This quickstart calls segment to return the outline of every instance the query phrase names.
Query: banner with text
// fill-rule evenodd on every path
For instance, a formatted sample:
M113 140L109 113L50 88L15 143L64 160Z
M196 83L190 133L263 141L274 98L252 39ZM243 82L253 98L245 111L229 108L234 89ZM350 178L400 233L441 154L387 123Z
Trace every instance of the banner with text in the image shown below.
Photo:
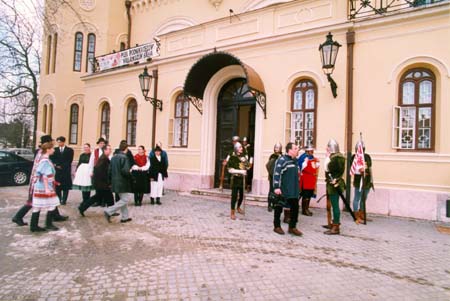
M159 50L160 50L158 43L148 43L122 51L115 53L97 57L96 59L98 64L96 71L102 71L138 62L145 62L147 59L159 56L160 54Z

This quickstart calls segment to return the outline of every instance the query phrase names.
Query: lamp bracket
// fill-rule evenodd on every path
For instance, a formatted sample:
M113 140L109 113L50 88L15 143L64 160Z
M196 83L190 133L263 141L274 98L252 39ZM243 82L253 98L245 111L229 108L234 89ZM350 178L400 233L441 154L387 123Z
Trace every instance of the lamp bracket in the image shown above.
M148 101L155 107L161 111L162 111L163 105L163 104L162 100L157 99L152 97L145 97L145 100Z

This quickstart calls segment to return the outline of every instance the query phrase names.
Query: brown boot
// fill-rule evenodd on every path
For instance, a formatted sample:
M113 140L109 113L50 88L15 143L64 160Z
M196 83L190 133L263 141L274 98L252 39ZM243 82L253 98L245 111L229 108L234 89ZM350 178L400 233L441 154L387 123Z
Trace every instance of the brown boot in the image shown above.
M289 224L290 220L290 209L284 209L284 216L283 223L285 223Z
M339 228L340 224L332 224L331 229L327 231L324 232L324 234L329 235L338 235L340 234L340 230Z
M310 199L307 199L306 202L306 210L307 216L312 216L313 214L309 209L310 203Z
M307 208L306 202L307 200L303 198L302 199L301 203L302 215L308 216L307 210L306 206Z
M358 210L360 211L356 211L354 212L355 214L356 219L355 223L358 224L362 224L364 222L363 219L363 215L364 215L362 211Z
M236 220L235 210L233 208L231 211L230 217L232 220Z
M288 232L296 236L301 236L303 235L301 231L296 228L289 228Z
M275 229L274 227L274 232L281 235L284 235L285 233L281 227L276 227Z

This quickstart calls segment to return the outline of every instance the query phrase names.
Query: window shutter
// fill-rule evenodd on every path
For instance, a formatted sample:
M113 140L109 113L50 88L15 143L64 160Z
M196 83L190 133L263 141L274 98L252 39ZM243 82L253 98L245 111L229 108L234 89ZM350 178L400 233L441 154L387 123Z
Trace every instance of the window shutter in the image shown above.
M397 106L393 106L392 127L392 148L397 149L401 149L401 128L402 112L401 107Z
M173 128L174 126L174 122L173 118L170 118L169 120L168 137L168 143L169 147L171 147L173 146L174 134Z
M291 141L291 117L292 113L290 112L286 112L285 125L285 141L284 145Z

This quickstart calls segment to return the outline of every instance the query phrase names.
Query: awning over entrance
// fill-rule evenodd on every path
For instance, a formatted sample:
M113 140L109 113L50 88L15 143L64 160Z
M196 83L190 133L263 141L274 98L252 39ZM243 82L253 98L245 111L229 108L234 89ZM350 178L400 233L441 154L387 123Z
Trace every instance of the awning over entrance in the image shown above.
M215 51L200 58L191 68L186 78L184 85L184 94L189 98L191 102L198 110L202 115L202 103L204 92L209 81L214 74L223 68L232 65L238 65L243 68L248 85L264 113L266 119L266 96L263 83L261 79L254 69L240 61L238 58L228 53L220 51Z

